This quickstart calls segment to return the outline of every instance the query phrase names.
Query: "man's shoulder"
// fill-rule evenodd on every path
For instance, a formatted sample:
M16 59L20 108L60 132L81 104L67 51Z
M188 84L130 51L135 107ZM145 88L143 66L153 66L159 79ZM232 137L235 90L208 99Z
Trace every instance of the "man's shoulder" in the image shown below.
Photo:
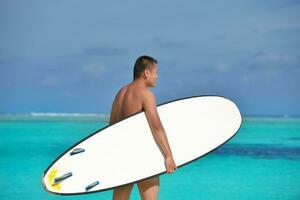
M128 87L128 85L124 85L126 86L121 87L118 92L116 96L118 97L123 95L126 91Z
M144 95L146 95L148 97L154 97L154 93L151 91L147 89L144 91Z
M143 91L142 94L142 98L143 102L149 102L150 101L151 102L156 101L155 98L155 96L153 92L147 89Z

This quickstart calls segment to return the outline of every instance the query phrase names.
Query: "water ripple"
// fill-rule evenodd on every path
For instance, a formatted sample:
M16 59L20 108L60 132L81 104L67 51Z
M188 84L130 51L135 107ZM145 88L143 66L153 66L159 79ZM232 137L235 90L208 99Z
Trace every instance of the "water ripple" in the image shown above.
M223 155L247 156L256 158L271 159L285 159L296 160L300 160L300 147L291 147L280 145L258 144L228 144L215 150L213 153Z

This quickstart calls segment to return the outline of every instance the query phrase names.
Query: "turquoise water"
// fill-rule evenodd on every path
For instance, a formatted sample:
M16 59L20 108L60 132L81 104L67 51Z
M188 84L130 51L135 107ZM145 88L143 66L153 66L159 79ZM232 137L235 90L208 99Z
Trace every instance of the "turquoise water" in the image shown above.
M240 131L233 139L207 156L181 168L171 175L167 174L160 176L160 186L159 199L184 199L227 200L231 199L248 200L252 199L259 200L275 199L282 200L300 200L300 118L262 118L246 117L243 121ZM45 192L41 184L41 176L43 172L54 159L74 143L93 132L107 125L107 119L94 116L53 116L1 115L0 120L0 186L1 190L0 199L26 200L30 199L96 199L112 199L112 190L87 195L71 196L58 196ZM136 184L131 192L131 200L140 199Z

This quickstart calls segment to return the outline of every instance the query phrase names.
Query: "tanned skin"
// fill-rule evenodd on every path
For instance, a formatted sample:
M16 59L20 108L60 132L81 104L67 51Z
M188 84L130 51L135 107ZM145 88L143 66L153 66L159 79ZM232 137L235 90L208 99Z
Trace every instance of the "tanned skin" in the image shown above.
M145 69L141 76L133 80L130 84L126 85L119 90L113 102L111 112L109 124L113 124L133 114L144 110L146 117L152 133L160 147L163 152L165 160L165 165L167 173L172 173L177 167L173 159L173 157L168 141L165 131L158 115L155 95L147 88L154 87L158 78L158 68L157 64L153 64L152 70L148 69ZM137 182L138 187L140 194L142 200L158 200L159 184L159 176L156 176ZM122 186L115 188L113 192L113 200L128 200L130 196L131 191L133 187L134 183Z

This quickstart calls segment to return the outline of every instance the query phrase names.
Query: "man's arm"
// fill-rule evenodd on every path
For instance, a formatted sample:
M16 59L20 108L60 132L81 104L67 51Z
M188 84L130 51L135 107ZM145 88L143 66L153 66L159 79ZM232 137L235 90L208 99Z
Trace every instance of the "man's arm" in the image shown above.
M147 91L145 94L142 102L148 122L150 126L152 133L159 144L164 153L165 158L169 157L173 157L168 141L165 131L159 117L156 106L156 102L154 94L150 91Z
M112 105L111 112L110 116L109 125L113 124L117 122L117 112L116 114L117 111L116 100L114 100Z

